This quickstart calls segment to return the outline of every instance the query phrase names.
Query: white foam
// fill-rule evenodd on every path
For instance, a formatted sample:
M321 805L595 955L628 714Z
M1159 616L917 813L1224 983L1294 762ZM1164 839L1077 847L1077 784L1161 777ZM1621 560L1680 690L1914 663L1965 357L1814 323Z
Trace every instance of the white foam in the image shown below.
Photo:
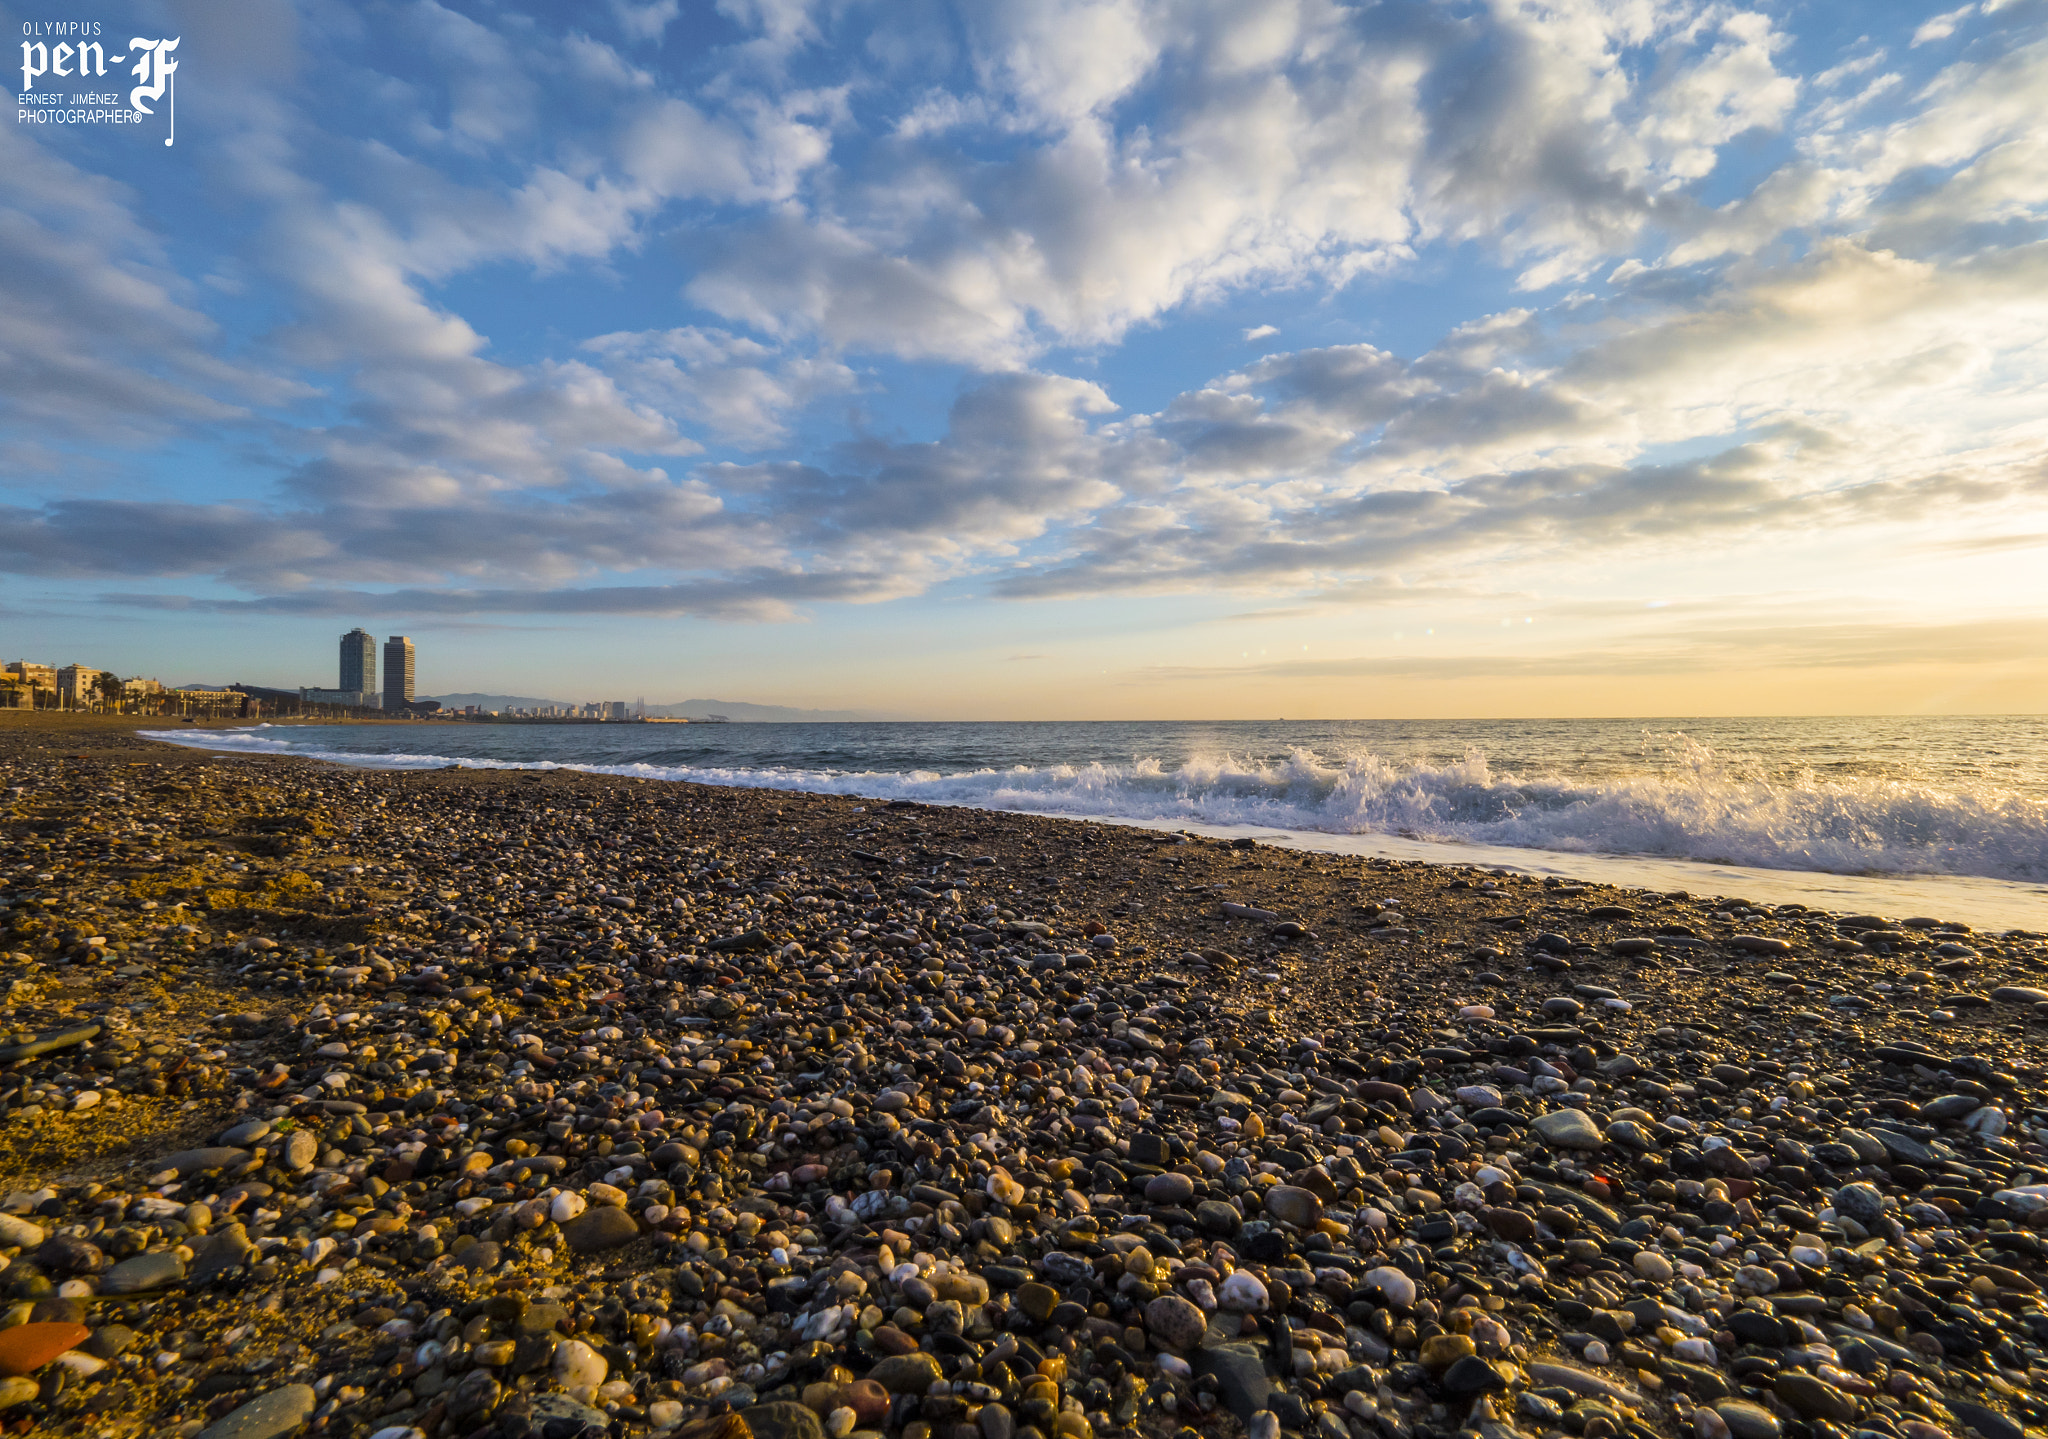
M1799 777L1777 782L1737 772L1706 749L1678 736L1675 760L1656 773L1592 780L1501 772L1477 749L1454 763L1398 765L1369 752L1332 762L1301 748L1277 763L1198 755L1175 769L1147 757L1128 764L1017 766L942 773L932 770L858 772L786 767L566 764L405 754L370 755L297 746L280 731L170 731L152 737L212 749L283 753L375 767L557 769L725 785L790 789L1143 823L1254 827L1308 835L1375 836L1428 846L1478 850L1631 857L1738 869L1871 876L1970 877L2032 887L2048 883L2048 802L2003 791L1955 792L1904 781Z

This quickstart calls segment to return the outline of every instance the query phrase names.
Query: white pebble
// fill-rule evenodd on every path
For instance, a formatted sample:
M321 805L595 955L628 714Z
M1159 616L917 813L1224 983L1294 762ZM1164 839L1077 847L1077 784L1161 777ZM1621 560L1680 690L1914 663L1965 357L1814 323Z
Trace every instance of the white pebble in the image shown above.
M1675 1269L1671 1260L1656 1250L1646 1248L1638 1251L1632 1262L1636 1273L1644 1278L1658 1283L1667 1282L1674 1277Z
M1390 1306L1398 1310L1405 1310L1413 1307L1417 1292L1414 1280L1401 1270L1390 1266L1382 1266L1369 1271L1364 1278L1366 1287L1378 1290Z
M580 1340L566 1339L556 1345L551 1368L554 1379L565 1388L572 1390L586 1387L593 1391L604 1381L608 1372L608 1363L600 1354Z
M1266 1286L1254 1276L1240 1269L1224 1280L1217 1296L1219 1305L1224 1309L1244 1313L1263 1313L1269 1308L1270 1300Z

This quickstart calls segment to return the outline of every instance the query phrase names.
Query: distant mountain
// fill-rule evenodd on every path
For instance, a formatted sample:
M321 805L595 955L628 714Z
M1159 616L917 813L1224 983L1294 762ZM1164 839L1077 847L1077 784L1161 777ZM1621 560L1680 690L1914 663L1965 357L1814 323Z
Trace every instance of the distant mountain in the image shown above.
M702 718L717 714L735 722L772 722L809 723L873 721L895 718L881 713L849 710L816 710L715 699L691 699L679 703L645 706L648 716ZM422 697L437 699L444 707L461 708L474 705L487 710L526 709L549 706L572 707L583 702L483 693L457 693Z
M526 709L549 706L559 707L572 705L570 701L555 699L497 694L467 693L455 693L438 696L417 696L438 700L444 707L461 708L473 705L492 710L515 708Z
M715 699L692 699L677 704L647 707L647 714L657 716L698 718L717 714L736 722L783 722L806 723L876 721L895 717L869 711L807 709Z

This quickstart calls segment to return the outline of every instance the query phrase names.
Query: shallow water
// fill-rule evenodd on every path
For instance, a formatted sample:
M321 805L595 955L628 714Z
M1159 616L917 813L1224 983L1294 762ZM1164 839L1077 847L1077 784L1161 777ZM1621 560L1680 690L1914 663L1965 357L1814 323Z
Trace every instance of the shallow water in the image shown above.
M1283 838L1296 845L1559 873L1647 887L1962 919L1982 927L2048 927L2048 717L1645 720L614 725L262 726L236 731L167 730L158 737L210 749L291 754L385 767L569 767L644 777L831 792Z

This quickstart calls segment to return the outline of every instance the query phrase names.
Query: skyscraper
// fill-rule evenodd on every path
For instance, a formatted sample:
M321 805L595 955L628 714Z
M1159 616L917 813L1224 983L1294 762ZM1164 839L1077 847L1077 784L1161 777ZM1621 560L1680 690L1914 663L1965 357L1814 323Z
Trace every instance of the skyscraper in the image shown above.
M374 637L360 626L341 636L339 682L336 689L346 692L373 692L377 690L377 663Z
M406 636L389 636L384 647L384 699L383 708L387 711L398 711L414 699L415 670L415 653L412 641Z

